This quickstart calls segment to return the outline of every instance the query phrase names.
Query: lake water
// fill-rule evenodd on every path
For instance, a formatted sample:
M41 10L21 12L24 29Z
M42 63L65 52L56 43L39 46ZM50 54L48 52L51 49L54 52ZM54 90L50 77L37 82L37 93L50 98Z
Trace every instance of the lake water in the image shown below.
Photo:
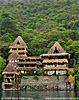
M77 91L0 91L0 100L79 100L79 90Z

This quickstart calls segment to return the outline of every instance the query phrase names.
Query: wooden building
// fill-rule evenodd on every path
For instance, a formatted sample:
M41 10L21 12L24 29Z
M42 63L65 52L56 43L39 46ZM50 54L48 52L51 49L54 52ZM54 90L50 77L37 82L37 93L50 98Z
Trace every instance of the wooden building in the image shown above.
M15 89L15 84L17 84L17 78L19 74L18 73L16 69L17 65L16 63L9 63L4 70L2 74L4 79L4 89Z
M24 41L23 40L20 36L18 36L15 41L11 44L9 48L10 48L9 54L14 53L12 52L17 51L20 56L27 56L28 52L28 48Z
M27 73L27 70L29 70L33 69L36 74L36 69L39 67L37 66L41 67L42 65L41 60L40 62L40 57L31 57L27 56L28 54L28 47L27 46L23 40L19 35L14 42L13 42L9 48L10 48L8 60L8 64L4 70L2 74L4 79L4 87L5 89L9 88L10 89L15 88L13 87L15 82L16 84L17 82L17 78L20 73Z
M48 52L48 54L44 54L40 55L42 60L42 62L44 69L48 70L47 71L48 76L49 75L58 74L59 73L61 75L65 75L66 74L66 70L70 69L68 68L68 64L70 63L68 63L70 59L70 54L66 52L58 42L55 42L55 43Z
M18 60L18 64L17 62L18 66L17 69L18 73L27 73L27 68L29 70L33 69L35 72L39 65L41 68L42 64L40 61L40 57L22 57L20 56L16 59Z
M28 48L24 41L23 40L19 35L14 42L13 42L9 48L10 48L8 60L8 64L4 70L2 74L3 74L5 84L4 82L5 88L5 89L9 88L13 88L13 83L15 83L16 82L17 84L17 78L20 73L27 73L27 70L29 70L33 69L35 74L37 72L35 71L39 68L37 67L41 67L45 69L48 76L49 75L53 75L54 73L56 74L60 73L60 75L64 75L66 74L66 70L71 69L68 66L70 58L70 54L66 52L58 42L55 42L55 43L48 52L47 54L42 54L38 57L28 56Z

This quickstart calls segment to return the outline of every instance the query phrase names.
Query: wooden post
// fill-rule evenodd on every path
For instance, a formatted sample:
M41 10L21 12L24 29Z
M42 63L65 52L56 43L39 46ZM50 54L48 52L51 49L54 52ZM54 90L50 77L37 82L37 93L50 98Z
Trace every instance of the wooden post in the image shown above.
M32 67L30 64L29 67Z
M26 73L26 71L23 72Z
M24 66L25 68L25 63Z
M25 55L26 57L26 52Z
M37 65L35 65L35 68L37 68Z
M9 50L12 51L12 48Z
M18 52L18 47L17 50Z

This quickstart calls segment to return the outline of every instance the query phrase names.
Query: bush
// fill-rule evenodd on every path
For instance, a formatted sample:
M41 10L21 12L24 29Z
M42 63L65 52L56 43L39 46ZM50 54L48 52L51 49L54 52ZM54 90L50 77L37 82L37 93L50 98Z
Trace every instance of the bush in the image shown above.
M37 80L38 82L39 79L36 74L33 78Z
M21 76L26 75L24 73L20 73L19 76Z
M59 80L60 73L58 73L57 78Z
M23 77L20 79L29 79L27 77Z
M47 87L49 85L45 84L44 87Z
M79 81L77 81L76 86L79 87Z
M40 87L36 85L33 87L38 89Z
M70 82L74 83L75 81L75 77L71 75L69 77Z
M35 88L33 86L29 85L24 85L24 87L25 87L28 88L26 87Z

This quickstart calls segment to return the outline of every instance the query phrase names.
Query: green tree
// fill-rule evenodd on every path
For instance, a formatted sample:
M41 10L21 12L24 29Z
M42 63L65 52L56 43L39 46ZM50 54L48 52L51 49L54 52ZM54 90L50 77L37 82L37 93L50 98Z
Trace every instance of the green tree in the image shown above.
M45 69L43 68L38 68L37 73L38 75L43 76L45 75Z
M1 33L2 35L6 33L10 33L10 34L13 34L15 36L21 35L21 32L19 27L16 22L11 18L11 16L8 14L7 13L4 13L2 14L2 21L1 21L1 25L0 25ZM16 33L15 32L16 32ZM15 34L14 33L15 33Z
M2 72L6 66L6 60L2 57L0 55L0 79L2 75L1 76Z
M75 83L78 88L79 86L79 67L75 65L74 64L74 69L75 79Z

